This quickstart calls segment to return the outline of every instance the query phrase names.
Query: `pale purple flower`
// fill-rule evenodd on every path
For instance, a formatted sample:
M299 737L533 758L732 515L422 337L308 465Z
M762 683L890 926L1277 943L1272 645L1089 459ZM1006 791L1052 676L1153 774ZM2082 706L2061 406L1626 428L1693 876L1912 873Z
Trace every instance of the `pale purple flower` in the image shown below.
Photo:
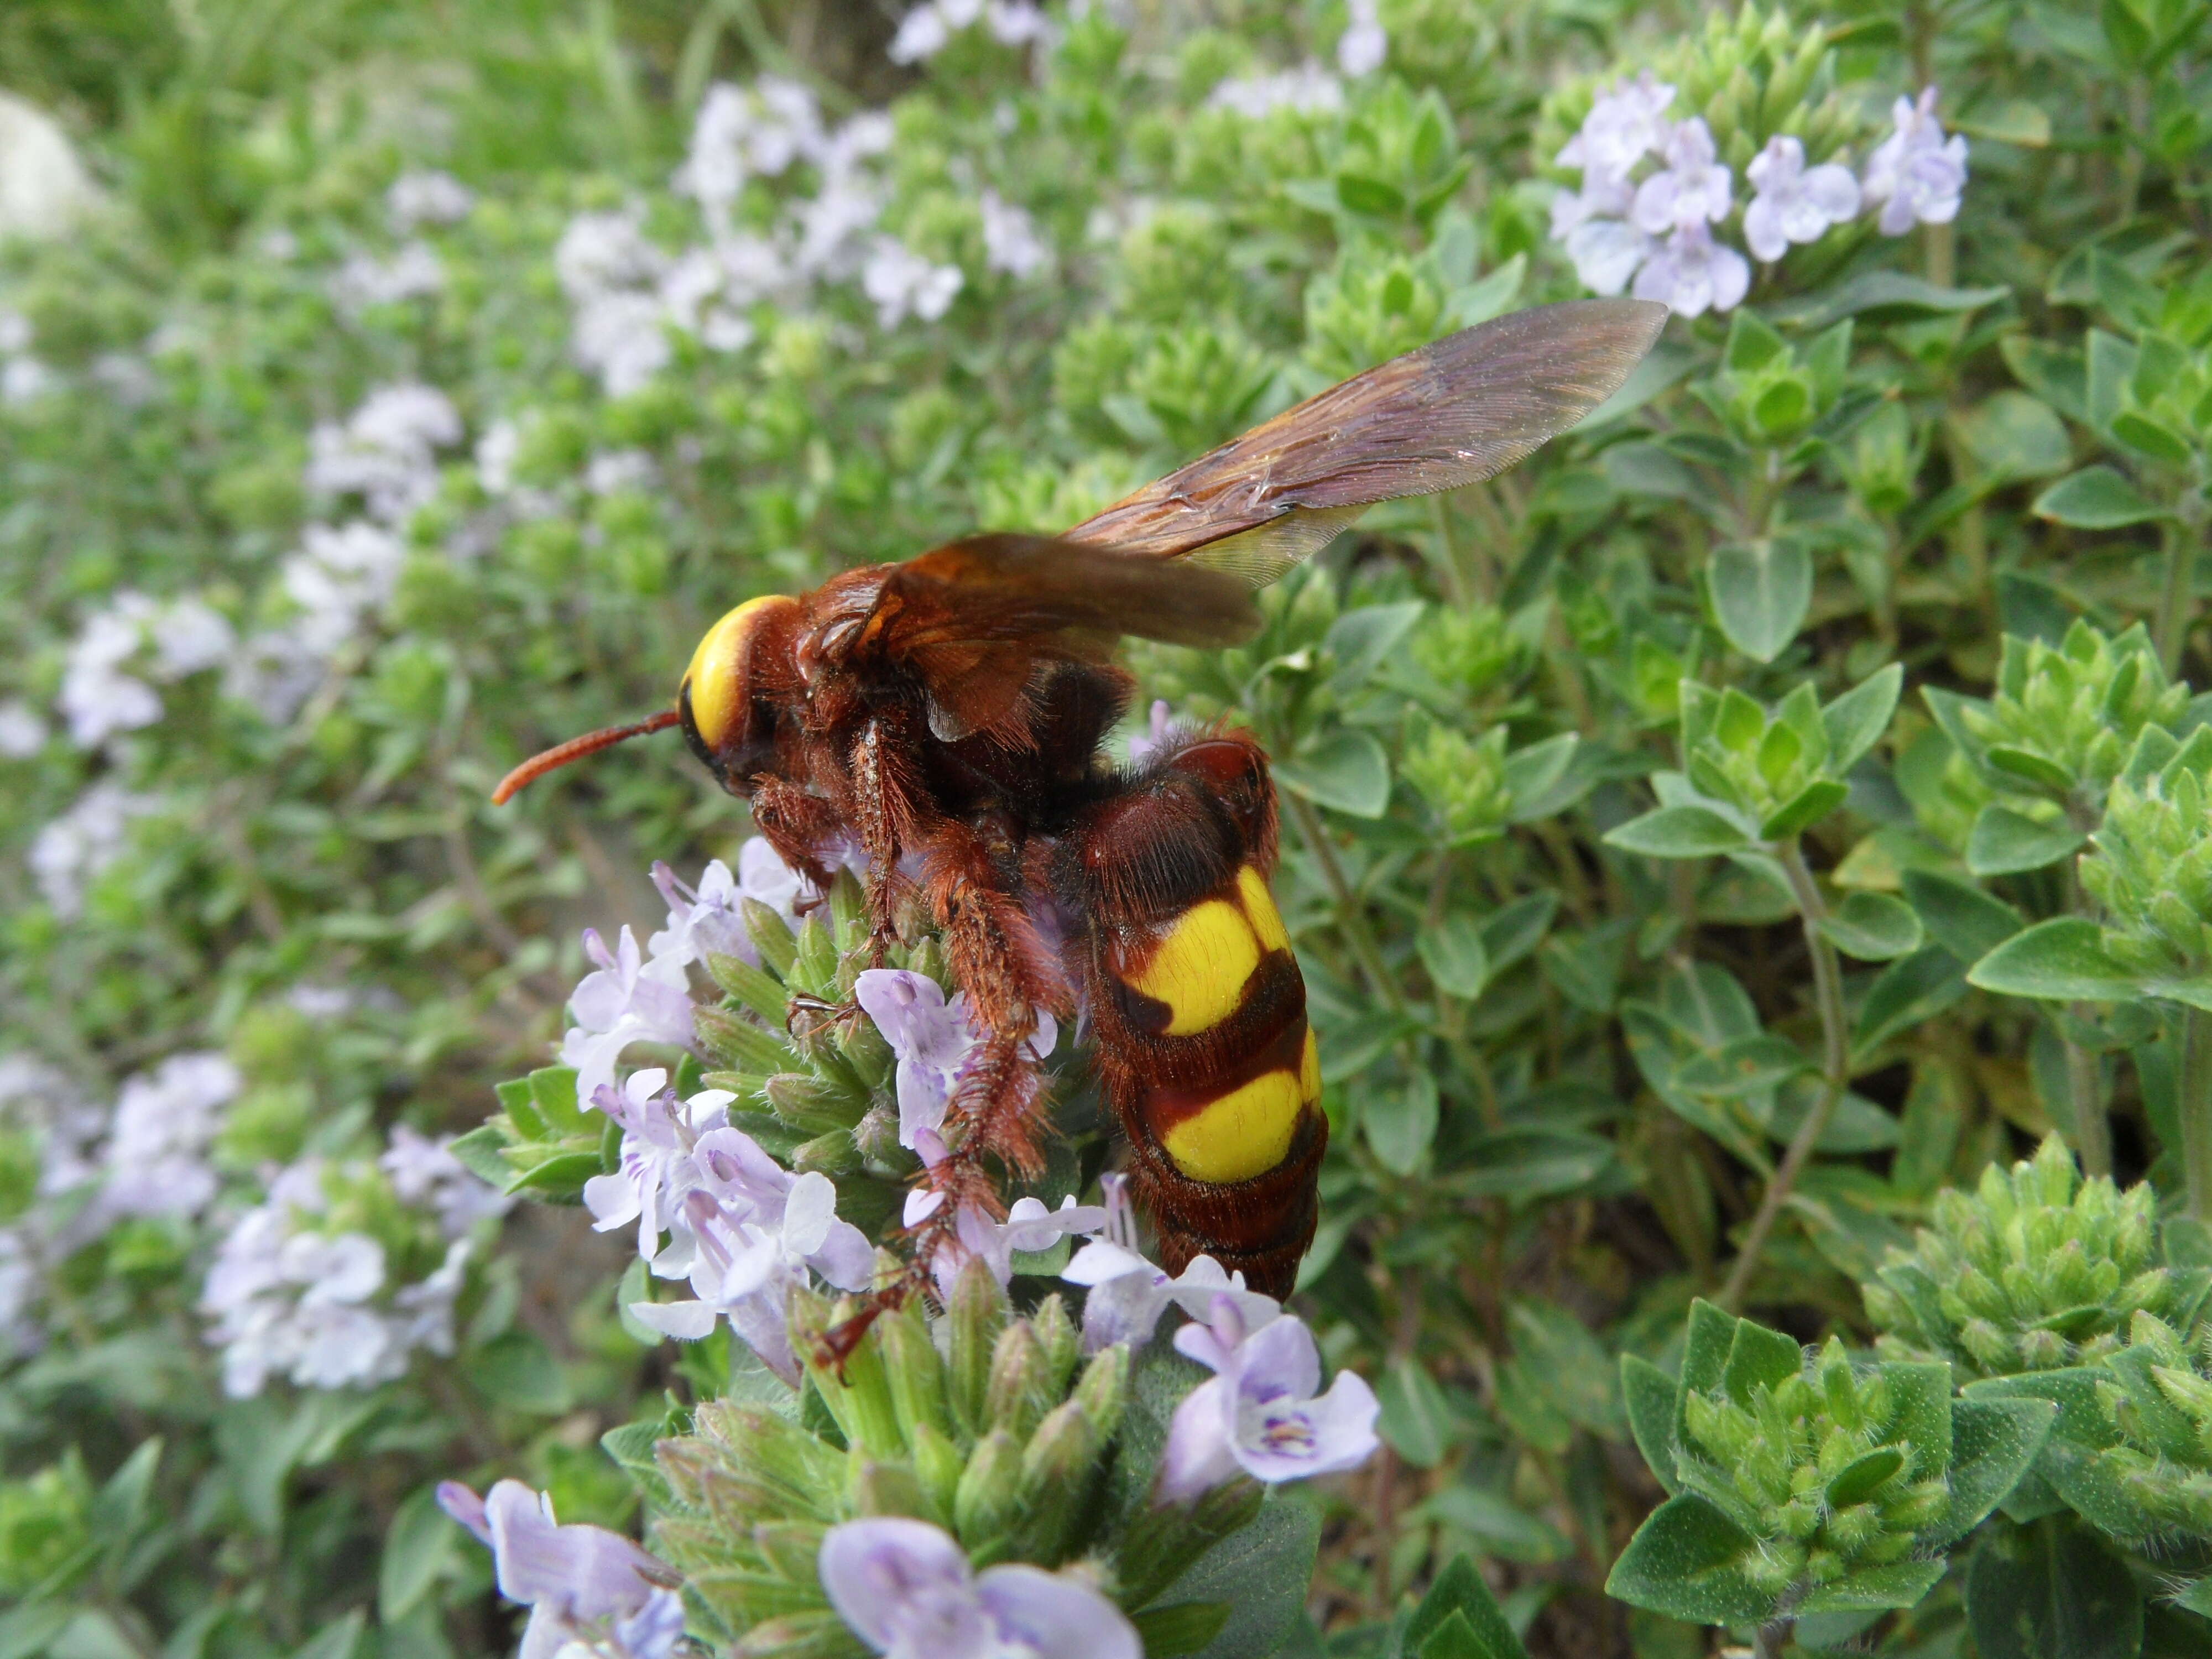
M162 804L159 798L124 789L105 780L90 787L60 816L40 827L25 858L43 896L58 917L70 921L82 913L86 887L115 864L124 854L132 820L160 811Z
M311 454L304 479L309 489L329 495L361 495L373 520L398 526L434 495L438 483L437 451L460 442L464 432L458 411L443 392L425 384L389 385L372 392L345 422L319 424L310 435Z
M1005 201L995 191L987 187L981 192L980 202L987 268L1020 278L1030 276L1050 263L1051 251L1042 238L1031 216L1020 206Z
M688 1048L695 1041L694 1009L683 962L672 957L645 961L628 925L621 929L617 950L611 952L596 930L586 929L583 937L586 953L599 969L580 981L568 1004L578 1023L567 1031L561 1054L562 1063L576 1069L579 1103L591 1106L599 1088L611 1083L622 1053L633 1042L647 1041Z
M1235 1302L1224 1296L1215 1300L1211 1324L1189 1323L1176 1332L1176 1350L1217 1373L1184 1398L1172 1418L1158 1475L1157 1494L1163 1503L1188 1503L1241 1473L1269 1485L1351 1469L1364 1462L1379 1444L1373 1426L1380 1407L1369 1385L1354 1372L1340 1371L1326 1395L1319 1393L1322 1374L1319 1350L1309 1328L1296 1316L1279 1316L1250 1334Z
M930 1265L941 1296L949 1301L961 1271L970 1259L981 1260L1002 1285L1012 1279L1013 1255L1050 1249L1060 1238L1093 1233L1109 1224L1109 1212L1104 1206L1080 1206L1070 1194L1054 1211L1034 1196L1019 1198L1009 1207L1006 1221L998 1223L974 1206L963 1206L957 1215L955 1236L940 1243ZM945 1201L945 1193L933 1187L919 1187L908 1192L903 1206L902 1224L910 1230L937 1212ZM944 1142L933 1128L919 1133L916 1147L927 1168L933 1170L948 1156Z
M1142 1659L1143 1644L1126 1615L1087 1581L1024 1565L1003 1563L975 1573L958 1542L939 1528L921 1520L883 1516L844 1522L826 1533L818 1556L819 1579L833 1608L870 1649L891 1659Z
M1748 289L1750 274L1747 261L1732 247L1715 240L1708 227L1699 223L1678 229L1650 252L1635 280L1633 293L1637 299L1657 301L1681 316L1696 317L1707 311L1727 312L1741 302Z
M1341 82L1319 64L1310 60L1297 69L1273 75L1227 79L1218 84L1208 96L1208 106L1228 109L1248 118L1260 119L1281 108L1308 114L1334 111L1343 107L1344 95Z
M794 1176L775 1163L748 1134L725 1127L700 1135L692 1156L696 1184L683 1198L684 1222L693 1243L687 1274L696 1299L669 1303L633 1302L629 1310L640 1322L678 1340L694 1340L708 1335L722 1316L771 1370L796 1385L800 1371L788 1340L786 1310L791 1291L805 1283L810 1270L842 1291L865 1290L872 1279L873 1256L865 1234L836 1217L835 1185L819 1171Z
M904 969L866 969L856 976L854 996L897 1056L896 1085L900 1110L900 1145L913 1149L921 1131L939 1131L979 1036L970 1020L964 991L948 1001L941 987L927 976ZM1053 1051L1058 1038L1057 1024L1048 1010L1036 1010L1036 1028L1026 1043L1032 1056L1041 1060Z
M128 592L118 594L107 608L90 617L70 649L57 703L79 749L97 748L115 732L143 728L160 720L164 708L158 695L141 679L122 672L122 665L140 651L151 603L142 595Z
M557 1524L550 1494L538 1494L517 1480L500 1480L483 1498L459 1482L443 1481L436 1491L440 1506L493 1551L499 1590L507 1600L532 1607L517 1659L556 1659L575 1644L599 1659L668 1659L683 1632L683 1611L672 1572L632 1540L595 1526Z
M1280 1304L1273 1298L1247 1289L1243 1272L1225 1273L1211 1255L1197 1255L1179 1276L1171 1276L1130 1247L1103 1237L1087 1242L1060 1274L1064 1280L1088 1287L1084 1307L1084 1348L1089 1353L1124 1341L1139 1347L1151 1340L1162 1314L1172 1304L1194 1319L1207 1317L1217 1297L1226 1297L1237 1307L1249 1328L1256 1329L1280 1315Z
M1945 223L1955 219L1967 175L1968 145L1963 135L1946 135L1935 113L1938 89L1931 84L1914 100L1900 95L1893 108L1895 131L1869 155L1862 184L1864 202L1882 206L1878 226L1886 235L1902 235L1917 222Z
M1338 67L1346 76L1357 79L1372 73L1382 67L1388 52L1388 38L1379 17L1378 0L1348 0L1349 24L1339 39L1336 50Z
M152 1070L127 1079L120 1091L109 1136L100 1156L107 1175L98 1207L105 1217L197 1214L215 1194L216 1181L204 1155L222 1126L222 1111L243 1087L237 1067L219 1052L173 1054Z
M686 964L703 961L708 954L734 956L757 967L760 958L744 922L743 903L748 898L765 905L792 926L796 924L799 903L821 897L802 875L788 867L765 837L752 836L741 847L735 874L720 860L708 862L696 889L686 886L664 861L652 867L653 881L668 906L667 927L650 938L647 950L655 961L672 960Z
M878 327L892 329L911 316L927 322L942 319L963 286L963 275L957 264L935 264L893 236L877 236L860 276L864 294L877 307Z
M906 13L886 52L892 62L903 65L925 61L944 49L950 40L951 31L934 0L930 0Z
M1732 171L1718 161L1712 137L1703 118L1694 117L1674 125L1668 132L1662 152L1665 167L1643 180L1637 189L1630 216L1637 228L1656 236L1725 219L1732 206Z
M1632 82L1619 83L1595 100L1579 131L1556 155L1557 164L1611 179L1623 179L1642 157L1662 146L1669 128L1663 113L1671 104L1677 88L1659 82L1648 69Z
M1170 706L1165 699L1155 699L1148 710L1148 721L1146 732L1132 736L1128 741L1129 757L1133 764L1141 764L1156 750L1173 738L1176 734Z
M643 1068L626 1079L619 1090L602 1085L590 1103L624 1128L617 1170L587 1179L581 1196L595 1218L594 1231L608 1231L636 1221L638 1253L664 1278L680 1278L690 1271L696 1244L684 1212L684 1199L702 1181L692 1155L701 1136L726 1126L727 1104L736 1097L723 1090L702 1091L679 1104L662 1068ZM672 1236L665 1251L659 1242L664 1231Z
M989 0L985 9L986 25L994 40L1002 46L1015 47L1047 43L1054 39L1054 27L1043 10L1030 0Z
M516 1200L475 1176L451 1151L452 1135L432 1139L404 1123L394 1126L379 1164L401 1202L436 1213L442 1231L450 1240L468 1234L479 1221L503 1216Z
M387 219L395 234L406 234L424 224L449 225L463 221L473 209L474 193L450 173L441 170L415 170L401 174L387 189L385 200Z
M410 300L434 296L443 289L446 274L435 249L420 240L407 242L386 260L365 252L350 255L330 281L333 298L343 309L356 314L370 307L400 304Z
M40 753L49 738L45 721L25 699L16 698L0 702L0 757L23 759Z
M736 200L748 178L780 176L797 161L815 159L825 138L818 106L811 92L800 83L774 76L763 76L748 88L718 82L708 89L694 124L687 159L674 178L674 186L719 216Z
M1860 190L1848 168L1832 162L1807 168L1802 143L1795 137L1778 135L1747 165L1747 175L1755 194L1743 213L1744 236L1753 255L1769 264L1782 258L1790 243L1805 244L1817 240L1831 225L1845 222L1860 210Z

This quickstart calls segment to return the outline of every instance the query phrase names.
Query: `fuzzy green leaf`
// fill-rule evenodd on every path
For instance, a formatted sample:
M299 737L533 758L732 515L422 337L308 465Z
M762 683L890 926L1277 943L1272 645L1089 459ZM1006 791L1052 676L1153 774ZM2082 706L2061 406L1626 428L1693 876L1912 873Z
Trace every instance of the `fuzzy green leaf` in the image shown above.
M2083 836L2063 823L2045 823L1996 805L1985 806L1977 817L1970 833L1965 860L1972 874L1985 878L2044 868L2073 854L2083 845Z
M1820 921L1820 930L1843 954L1862 961L1886 962L1902 957L1920 947L1923 927L1913 909L1903 901L1880 892L1859 891L1848 894L1835 911Z
M1753 1624L1766 1620L1777 1607L1777 1596L1752 1582L1742 1569L1745 1558L1757 1549L1756 1540L1703 1497L1682 1493L1667 1500L1644 1522L1611 1570L1605 1586L1606 1594L1630 1604L1697 1623L1712 1625Z
M2062 1516L2022 1527L1994 1527L1984 1534L1968 1566L1966 1587L1968 1626L1981 1659L2135 1659L2142 1639L2143 1608L2141 1595L2126 1568L2100 1544L2088 1528Z
M2059 917L2039 924L2008 939L1973 965L1966 976L1972 985L1999 994L2051 1000L2124 1000L2135 995L2137 988L2124 969L2105 951L2097 924L2082 917Z
M1726 544L1714 550L1708 568L1707 582L1715 616L1729 643L1744 654L1760 663L1771 662L1795 638L1810 604L1813 585L1812 559L1803 545L1794 539L1767 538L1752 544Z
M1685 859L1708 856L1741 849L1749 845L1749 838L1732 823L1708 808L1686 805L1662 807L1615 828L1604 837L1607 844L1644 855L1668 859Z
M2095 530L2117 529L2165 517L2165 510L2142 495L2130 481L2109 465L2096 465L2069 475L2043 492L2033 503L2032 510L2039 516L2073 528Z
M1360 729L1341 728L1274 764L1274 776L1283 786L1319 805L1356 817L1370 819L1381 817L1389 800L1390 765L1381 743L1371 734Z

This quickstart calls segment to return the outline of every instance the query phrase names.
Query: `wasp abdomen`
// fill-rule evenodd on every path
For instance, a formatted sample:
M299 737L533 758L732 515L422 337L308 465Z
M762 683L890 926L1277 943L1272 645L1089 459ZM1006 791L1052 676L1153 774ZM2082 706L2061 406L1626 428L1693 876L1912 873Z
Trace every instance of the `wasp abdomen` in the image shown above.
M1176 1272L1200 1253L1246 1274L1255 1288L1286 1295L1316 1221L1316 1177L1326 1137L1316 1050L1306 1021L1304 986L1266 878L1273 854L1273 800L1262 756L1242 738L1214 735L1160 757L1079 831L1083 908L1091 921L1088 973L1101 1069L1131 1146L1137 1195L1154 1216L1164 1265Z

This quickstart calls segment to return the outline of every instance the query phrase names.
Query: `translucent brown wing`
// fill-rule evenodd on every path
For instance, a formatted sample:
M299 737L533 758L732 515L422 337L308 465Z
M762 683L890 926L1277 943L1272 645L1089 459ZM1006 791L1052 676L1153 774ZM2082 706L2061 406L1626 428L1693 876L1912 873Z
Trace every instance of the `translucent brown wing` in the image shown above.
M1261 587L1318 550L1370 505L1398 497L1443 491L1496 475L1577 422L1619 389L1656 340L1668 313L1662 305L1630 300L1593 300L1529 308L1449 336L1343 382L1206 454L1064 533L1064 541L1111 547L1118 553L1210 566Z
M1043 537L997 532L952 543L890 568L867 614L836 647L854 663L869 660L915 676L931 696L931 725L940 738L954 738L987 729L1016 738L1024 696L1038 665L1053 659L1101 660L1121 635L1217 648L1240 641L1256 631L1261 621L1248 585L1231 574L1196 564L1131 557L1121 550Z

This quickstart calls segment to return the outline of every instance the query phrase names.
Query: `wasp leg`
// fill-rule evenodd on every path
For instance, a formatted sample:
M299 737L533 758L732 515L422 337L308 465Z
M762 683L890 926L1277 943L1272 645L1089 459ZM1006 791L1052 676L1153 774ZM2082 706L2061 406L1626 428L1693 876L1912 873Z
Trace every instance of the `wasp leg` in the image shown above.
M914 843L916 808L910 755L913 749L880 718L868 719L854 744L851 757L851 786L862 843L869 861L866 886L872 937L872 965L882 968L897 933L895 908L902 881L898 867L902 852Z
M833 877L819 856L820 850L836 842L843 829L834 807L827 800L782 779L765 774L750 781L750 803L753 823L787 866L806 878L818 890L826 892Z

